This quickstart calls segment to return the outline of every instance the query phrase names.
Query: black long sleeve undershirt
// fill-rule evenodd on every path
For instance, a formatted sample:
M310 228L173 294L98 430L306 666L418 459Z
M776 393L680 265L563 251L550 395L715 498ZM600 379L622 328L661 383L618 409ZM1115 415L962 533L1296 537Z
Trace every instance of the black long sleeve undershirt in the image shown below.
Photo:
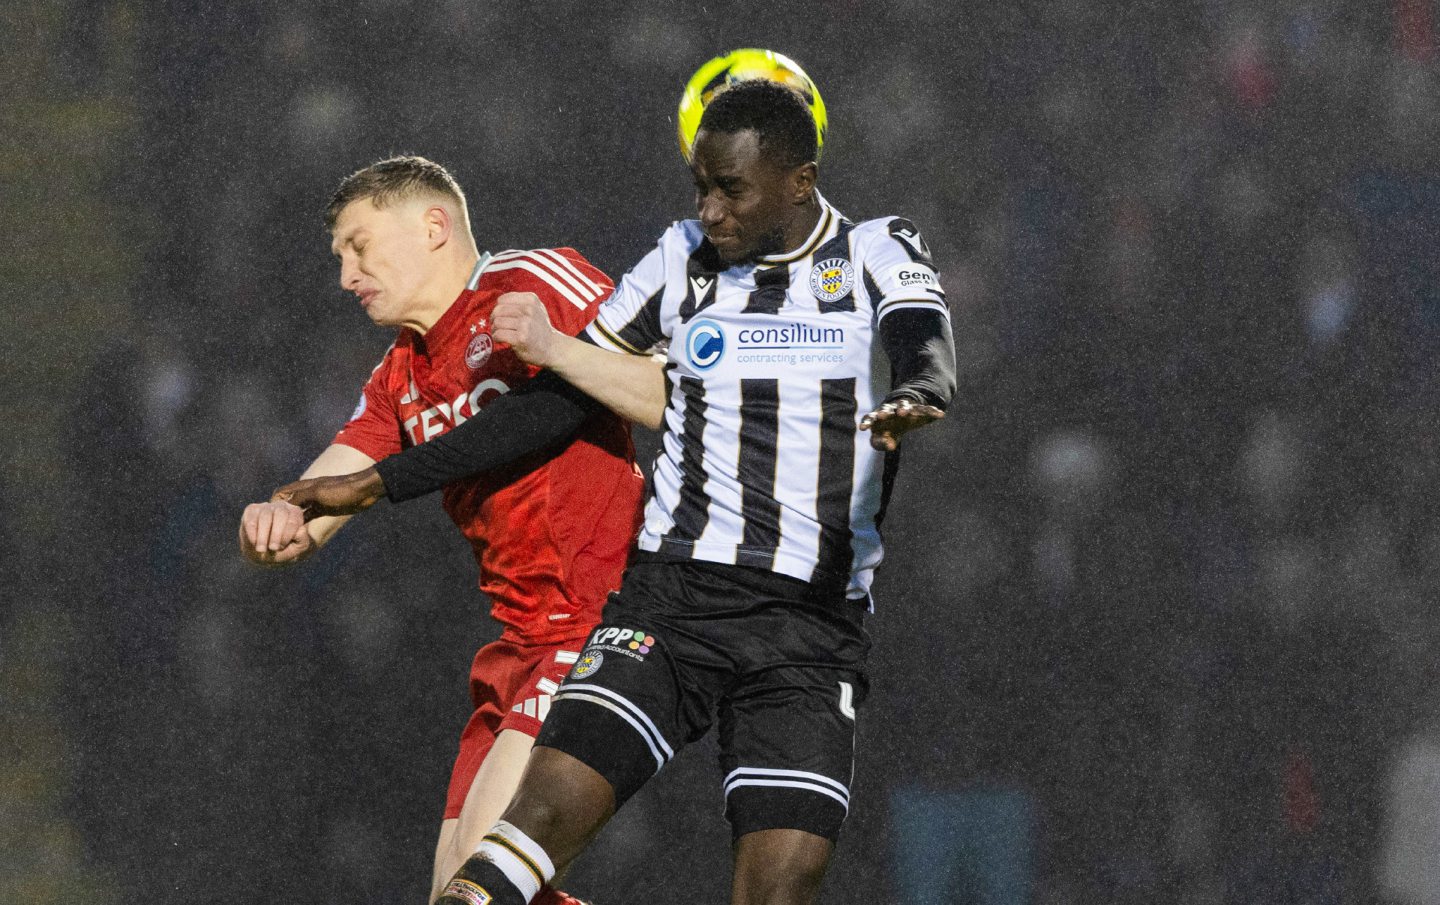
M402 502L436 491L446 484L509 464L520 458L566 442L592 413L603 410L603 406L550 371L542 371L524 385L495 399L468 420L442 435L378 462L375 467L392 502Z
M889 314L880 322L879 330L882 347L891 363L893 371L893 388L883 401L892 402L904 398L945 409L956 391L956 370L954 340L949 323L942 313L932 308L906 308Z

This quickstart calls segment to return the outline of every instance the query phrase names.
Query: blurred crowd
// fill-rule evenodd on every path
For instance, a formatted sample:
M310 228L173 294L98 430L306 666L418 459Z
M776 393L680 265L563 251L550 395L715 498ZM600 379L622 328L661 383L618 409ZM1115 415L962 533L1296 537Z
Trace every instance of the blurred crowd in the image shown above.
M1057 905L1440 904L1440 457L1440 254L1440 78L1431 0L979 3L838 0L683 9L616 0L547 6L405 0L279 3L75 0L49 34L55 100L122 96L136 116L104 179L128 211L138 256L121 293L129 315L76 371L56 463L80 516L51 538L8 525L11 550L65 578L0 610L0 630L21 646L29 610L63 608L68 631L33 683L62 702L19 745L59 737L57 802L97 901L294 901L321 890L352 902L416 901L423 894L472 651L492 635L467 549L432 501L376 508L303 567L265 572L243 564L233 548L240 509L293 477L333 436L390 339L338 290L319 211L339 176L392 152L421 152L450 166L468 190L482 248L573 245L618 277L691 202L670 119L682 82L703 59L733 46L766 45L798 58L822 88L833 116L821 174L826 197L853 217L905 214L927 234L952 305L962 386L945 422L911 439L886 527L888 557L878 582L872 693L862 720L856 802L824 900ZM574 889L604 901L725 901L727 859L716 768L703 747L644 795L576 869Z

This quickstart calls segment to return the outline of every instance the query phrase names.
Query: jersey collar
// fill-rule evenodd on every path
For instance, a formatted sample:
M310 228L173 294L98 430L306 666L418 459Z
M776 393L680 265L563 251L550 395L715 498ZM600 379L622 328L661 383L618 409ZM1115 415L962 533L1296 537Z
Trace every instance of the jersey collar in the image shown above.
M821 207L821 214L810 236L801 245L798 250L777 255L762 256L757 259L757 264L770 265L794 262L811 254L822 242L830 237L841 216L820 193L817 188L815 196Z
M470 291L476 290L484 269L491 261L493 257L492 253L486 251L482 251L467 281L466 288Z
M465 288L450 306L423 337L419 337L421 348L427 351L438 347L448 340L451 335L465 328L469 306L467 302L469 297L477 288L485 267L491 262L493 255L488 252L482 252L467 280Z

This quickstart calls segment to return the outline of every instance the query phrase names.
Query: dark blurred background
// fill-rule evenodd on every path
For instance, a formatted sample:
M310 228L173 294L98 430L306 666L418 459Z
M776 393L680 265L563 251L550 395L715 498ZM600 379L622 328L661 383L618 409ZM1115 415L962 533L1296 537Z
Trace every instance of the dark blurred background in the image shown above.
M21 0L0 8L0 348L5 424L0 510L0 902L422 902L473 649L494 635L467 550L432 500L371 511L312 561L289 572L248 568L234 551L239 511L294 476L331 438L390 339L339 292L319 211L339 177L392 152L420 152L450 166L468 190L482 248L575 245L617 277L693 202L672 132L678 90L699 62L734 46L768 46L796 57L819 83L832 113L821 185L850 217L908 215L927 233L954 311L962 388L947 421L910 440L877 591L873 693L862 717L856 798L823 901L992 905L1440 903L1440 503L1440 399L1433 362L1440 342L1440 108L1434 0L743 2L675 5L640 2ZM569 887L600 902L728 902L728 842L711 744L701 744L646 790L577 865Z

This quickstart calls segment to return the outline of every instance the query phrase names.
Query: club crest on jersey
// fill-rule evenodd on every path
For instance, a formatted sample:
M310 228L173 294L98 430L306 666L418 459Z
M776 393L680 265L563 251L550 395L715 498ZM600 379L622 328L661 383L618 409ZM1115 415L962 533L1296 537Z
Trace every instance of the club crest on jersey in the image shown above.
M576 679L585 679L598 672L604 661L603 653L598 650L587 649L573 667L570 673L570 677Z
M812 269L809 282L812 293L817 299L826 302L834 302L850 294L854 285L854 268L848 260L841 258L832 258L816 263Z
M698 371L705 371L715 366L723 357L726 343L724 334L719 324L707 319L694 321L690 328L686 340L686 350L689 363Z
M491 356L493 349L493 342L489 332L480 332L473 336L466 349L464 359L467 366L473 370L477 370L484 366Z

